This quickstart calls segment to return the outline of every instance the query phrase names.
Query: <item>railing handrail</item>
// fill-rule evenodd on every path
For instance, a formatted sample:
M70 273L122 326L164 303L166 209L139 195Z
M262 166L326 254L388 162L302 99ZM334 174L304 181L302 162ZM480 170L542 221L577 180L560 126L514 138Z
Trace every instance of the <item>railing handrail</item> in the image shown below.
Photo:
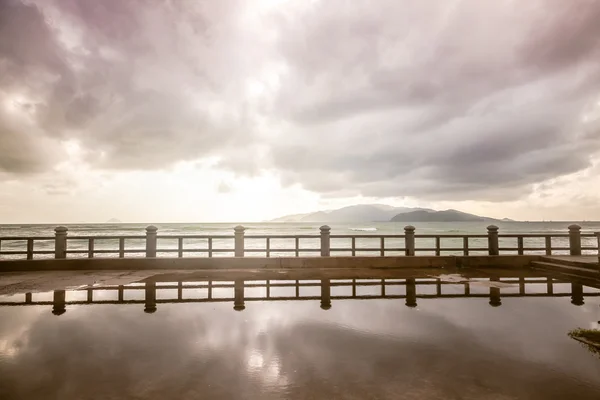
M304 234L298 235L293 235L289 234L291 235L245 235L243 236L247 239L265 239L269 238L270 239L293 239L297 238L302 239L317 239L321 237L320 235L308 235Z
M31 239L36 240L55 240L55 236L7 236L3 237L0 237L0 241L22 241Z
M136 240L144 239L147 237L144 235L79 235L75 236L67 236L67 240L87 240L91 239L98 240L112 240L127 239Z
M66 240L117 240L121 239L136 240L141 240L146 239L146 235L76 235L68 235ZM480 234L414 234L415 239L433 239L437 238L454 239L464 238L475 239L483 239L488 238L488 235ZM181 238L186 239L234 239L235 235L213 235L176 234L172 235L157 235L157 239L169 240L173 240ZM355 235L349 234L343 234L337 235L331 234L330 239L349 239L353 238L368 239L381 239L379 238L401 239L406 237L406 235L392 234L359 234ZM317 239L321 237L320 235L310 235L302 234L300 235L243 235L247 239ZM569 234L499 234L498 238L543 238L547 237L558 238L568 238ZM0 241L25 241L29 240L44 241L56 240L54 236L0 236ZM597 236L593 233L589 234L581 233L580 238L594 238Z

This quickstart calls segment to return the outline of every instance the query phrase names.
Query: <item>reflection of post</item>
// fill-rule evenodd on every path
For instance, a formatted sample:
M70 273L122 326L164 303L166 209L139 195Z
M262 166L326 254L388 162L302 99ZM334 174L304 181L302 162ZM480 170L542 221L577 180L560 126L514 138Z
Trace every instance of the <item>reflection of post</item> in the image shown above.
M66 298L65 290L56 290L54 291L53 300L53 306L52 313L55 315L61 315L65 313L66 311L66 302L65 298Z
M234 285L234 305L233 309L237 311L241 311L245 309L244 294L244 281L242 280L235 280Z
M497 307L501 306L500 288L492 285L490 287L490 298L489 305L493 307ZM500 278L490 278L490 282L498 282Z
M144 312L149 313L153 313L157 311L156 302L156 282L146 282L145 287L145 305Z
M573 305L580 306L584 304L583 291L583 285L578 283L571 283L571 302Z
M325 280L321 280L321 308L324 310L329 310L331 307L330 280L328 279L323 279Z
M414 278L409 278L407 279L406 280L406 300L405 305L412 308L417 307L416 290L416 283Z
M524 295L525 293L525 278L523 277L519 277L519 293L520 295Z

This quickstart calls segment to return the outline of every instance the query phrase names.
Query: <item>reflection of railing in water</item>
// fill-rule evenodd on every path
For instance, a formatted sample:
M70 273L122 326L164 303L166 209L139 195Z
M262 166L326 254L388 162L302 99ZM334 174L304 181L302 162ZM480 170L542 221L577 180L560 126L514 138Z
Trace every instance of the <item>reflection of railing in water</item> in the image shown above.
M131 257L169 257L200 256L204 257L231 256L239 257L254 255L269 257L288 256L375 255L379 256L416 255L459 255L542 254L546 255L561 254L580 255L598 253L600 246L600 233L582 233L579 225L571 225L565 233L513 234L501 234L496 226L490 225L483 234L418 234L413 226L405 226L403 234L384 235L378 234L343 235L332 234L329 226L322 226L317 234L307 235L246 235L244 226L235 227L232 235L159 235L156 226L147 226L145 235L109 236L69 235L66 227L56 227L55 236L37 237L0 237L0 256L15 258L22 257L28 260L36 258L90 258L111 256L120 258Z
M260 283L253 281L236 280L231 283L216 281L208 281L201 283L178 282L176 286L149 282L141 286L109 286L70 290L69 292L87 292L87 300L66 301L66 290L53 291L53 301L33 301L32 293L26 293L22 302L0 302L1 306L52 305L53 314L60 315L66 312L66 306L71 305L106 304L144 304L144 312L151 313L157 311L157 304L178 303L234 302L234 310L244 310L246 301L280 301L303 300L320 300L321 308L326 310L331 308L332 300L365 299L405 299L405 305L412 308L417 306L417 299L489 298L489 306L500 307L502 298L525 297L571 297L571 303L578 306L584 304L584 297L600 297L600 292L584 293L584 285L579 283L570 283L570 292L555 292L554 288L555 284L566 284L551 278L492 278L488 280L448 282L437 279L410 278L406 279L386 279L363 281L354 279L345 281L324 279L319 281L300 281L284 282L280 281ZM184 290L207 289L207 296L203 298L184 298ZM379 293L372 295L357 295L357 287L379 287ZM270 290L274 288L293 289L294 296L272 296ZM117 290L118 300L94 299L94 293L108 293ZM245 289L265 288L265 295L261 297L245 297ZM213 289L233 289L233 297L213 297ZM157 299L157 291L177 289L177 297ZM447 285L463 286L463 293L443 293L442 288ZM331 295L332 286L351 289L351 295ZM545 284L545 292L527 292L527 284ZM144 291L144 299L126 300L125 293ZM518 293L503 293L500 284L515 284L514 288L518 287ZM320 295L301 295L300 288L320 288ZM471 293L473 285L489 285L488 293ZM392 287L405 287L405 294L389 294ZM435 294L421 293L425 287L435 287Z

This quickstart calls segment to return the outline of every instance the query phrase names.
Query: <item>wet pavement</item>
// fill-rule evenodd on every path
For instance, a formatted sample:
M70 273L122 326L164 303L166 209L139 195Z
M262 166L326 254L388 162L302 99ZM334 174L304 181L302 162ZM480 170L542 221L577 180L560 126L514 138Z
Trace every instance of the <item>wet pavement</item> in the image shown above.
M242 271L229 273L199 272L103 273L87 272L51 275L0 275L0 387L0 399L283 399L600 399L600 358L567 334L577 328L598 328L600 317L600 291L598 283L582 281L571 282L529 270L439 270L421 269L396 271L317 271L285 272Z

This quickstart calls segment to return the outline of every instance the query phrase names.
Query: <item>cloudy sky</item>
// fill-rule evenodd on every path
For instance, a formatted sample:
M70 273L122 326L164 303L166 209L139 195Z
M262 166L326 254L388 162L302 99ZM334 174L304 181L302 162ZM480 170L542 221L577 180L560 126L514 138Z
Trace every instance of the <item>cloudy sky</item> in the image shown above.
M457 209L491 216L524 219L600 219L600 1L590 0L515 0L381 1L305 0L215 1L157 0L123 1L47 0L0 0L0 222L102 222L113 217L126 221L249 221L273 218L279 215L369 202Z

